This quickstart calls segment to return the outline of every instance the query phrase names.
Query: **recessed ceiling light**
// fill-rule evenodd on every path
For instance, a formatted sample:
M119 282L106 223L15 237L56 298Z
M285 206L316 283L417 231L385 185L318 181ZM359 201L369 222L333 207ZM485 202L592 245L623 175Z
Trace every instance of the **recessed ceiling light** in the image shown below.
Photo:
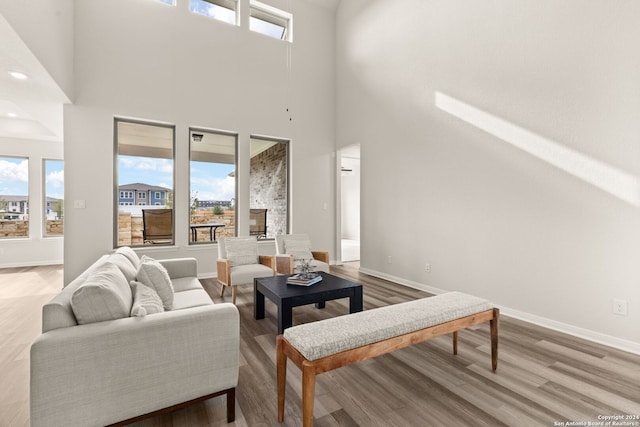
M13 118L15 118L19 116L15 113L9 112L8 114L7 112L7 116Z
M15 71L9 71L9 75L15 79L20 80L24 80L28 78L29 77L25 74L21 72Z

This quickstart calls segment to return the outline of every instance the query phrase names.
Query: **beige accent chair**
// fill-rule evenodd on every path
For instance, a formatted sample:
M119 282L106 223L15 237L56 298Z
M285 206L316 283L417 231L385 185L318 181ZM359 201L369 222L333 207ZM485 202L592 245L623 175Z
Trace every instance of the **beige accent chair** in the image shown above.
M284 235L275 235L276 249L276 271L280 274L292 274L297 272L298 268L295 263L301 259L312 259L310 265L313 271L321 271L329 273L329 252L323 251L311 251L311 245L310 240L307 234L288 234Z
M275 262L273 256L264 256L258 255L258 242L256 236L244 237L222 238L218 240L217 279L221 286L221 292L220 296L223 297L226 287L232 287L232 303L236 304L237 286L248 285L253 285L254 278L271 276L275 276Z

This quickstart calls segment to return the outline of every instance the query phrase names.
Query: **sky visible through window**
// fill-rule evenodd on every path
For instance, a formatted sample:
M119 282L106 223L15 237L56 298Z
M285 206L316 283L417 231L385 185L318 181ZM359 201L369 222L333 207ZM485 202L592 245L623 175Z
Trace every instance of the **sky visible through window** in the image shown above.
M218 5L207 2L203 0L190 0L190 11L198 14L206 16L225 22L235 25L236 21L235 11Z
M199 200L208 200L229 201L235 198L235 178L228 175L235 170L235 165L204 162L191 161L191 190ZM118 155L118 185L140 183L173 189L172 173L173 167L173 161L169 159L163 159L134 156Z
M28 159L22 158L0 157L0 195L28 196ZM47 167L45 179L45 188L46 194L50 197L59 198L63 198L64 190L64 165L63 161L55 160L47 160Z
M261 19L256 18L252 16L250 19L250 27L251 31L257 32L277 39L283 39L285 32L285 28L279 25L274 24Z
M19 195L28 196L28 160L24 158L16 158L0 157L0 195Z

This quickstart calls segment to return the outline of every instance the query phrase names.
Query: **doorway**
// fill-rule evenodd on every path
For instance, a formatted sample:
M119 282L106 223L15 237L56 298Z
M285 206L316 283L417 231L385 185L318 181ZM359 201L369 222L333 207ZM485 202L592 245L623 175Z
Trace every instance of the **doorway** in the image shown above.
M340 233L339 238L340 244L341 262L347 262L360 261L360 144L356 144L342 148L339 152L340 178L340 214L339 225Z

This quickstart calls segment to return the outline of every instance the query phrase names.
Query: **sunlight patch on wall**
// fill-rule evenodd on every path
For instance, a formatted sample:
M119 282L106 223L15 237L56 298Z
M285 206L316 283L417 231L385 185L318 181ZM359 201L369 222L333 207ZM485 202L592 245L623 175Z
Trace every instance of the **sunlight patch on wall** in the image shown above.
M435 92L435 106L440 109L556 167L584 181L597 187L622 200L635 206L640 206L640 180L634 176L596 159L590 157L507 121L440 92Z

